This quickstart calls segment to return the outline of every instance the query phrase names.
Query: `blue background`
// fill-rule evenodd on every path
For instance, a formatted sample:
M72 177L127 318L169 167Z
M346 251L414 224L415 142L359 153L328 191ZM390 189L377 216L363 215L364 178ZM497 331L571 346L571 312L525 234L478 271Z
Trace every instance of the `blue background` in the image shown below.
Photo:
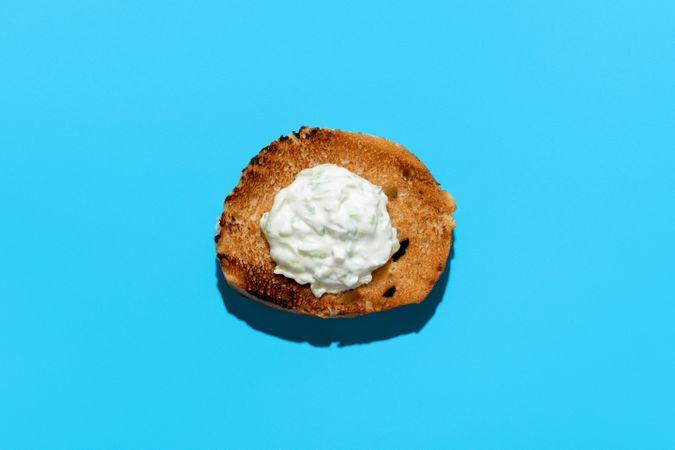
M473 448L478 449L675 448L674 172L675 168L675 3L669 1L347 2L330 4L193 1L144 2L4 1L0 12L0 448ZM213 237L214 222L247 161L268 142L305 124L361 131L391 138L414 151L458 202L455 248L451 268L427 304L352 322L328 322L287 316L244 302L217 282Z

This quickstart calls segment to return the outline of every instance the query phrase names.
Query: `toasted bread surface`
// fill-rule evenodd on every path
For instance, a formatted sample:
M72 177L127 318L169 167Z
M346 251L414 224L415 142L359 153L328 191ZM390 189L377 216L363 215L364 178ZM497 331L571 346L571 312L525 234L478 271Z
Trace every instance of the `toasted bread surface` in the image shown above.
M367 134L322 128L301 127L299 131L279 138L260 151L243 170L240 181L225 200L224 209L217 223L215 238L218 258L225 278L230 285L242 294L277 308L324 317L347 317L384 310L407 304L421 302L430 291L445 267L455 225L452 215L455 209L455 201L449 193L442 189L422 162L404 147L389 140ZM263 213L270 210L277 192L291 183L300 171L324 163L332 163L346 168L374 184L382 187L389 200L387 207L392 224L397 230L401 248L384 266L373 272L373 281L352 290L315 298L308 285L301 285L289 278L274 273L275 264L269 253L269 245L260 228L259 221Z

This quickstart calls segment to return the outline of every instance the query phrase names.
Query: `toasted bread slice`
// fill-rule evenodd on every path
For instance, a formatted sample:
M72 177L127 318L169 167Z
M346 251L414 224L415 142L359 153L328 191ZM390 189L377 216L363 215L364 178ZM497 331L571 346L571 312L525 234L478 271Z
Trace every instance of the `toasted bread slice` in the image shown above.
M239 183L225 200L224 209L217 223L215 240L218 258L227 283L243 295L281 309L323 317L346 317L379 311L411 303L419 303L426 297L444 269L449 254L455 222L452 217L455 207L454 198L441 188L422 162L402 146L383 138L360 133L321 128L301 127L299 131L280 138L261 150L243 171ZM315 298L308 285L301 285L289 278L273 273L275 265L269 254L269 245L260 228L259 221L263 213L270 210L277 192L291 183L300 171L324 163L332 163L346 168L374 184L382 187L389 200L387 207L392 224L396 229L402 246L385 265L374 272L372 281L353 290Z

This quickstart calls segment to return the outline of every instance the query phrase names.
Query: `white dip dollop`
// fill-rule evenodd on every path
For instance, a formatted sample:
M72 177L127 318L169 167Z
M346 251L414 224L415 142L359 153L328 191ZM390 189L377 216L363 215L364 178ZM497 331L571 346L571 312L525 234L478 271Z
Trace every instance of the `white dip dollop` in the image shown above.
M315 297L320 297L325 293L336 293L354 288L372 281L371 272L384 265L399 248L396 230L392 226L386 207L388 200L381 188L348 170L333 164L323 164L300 171L292 183L278 192L270 211L263 214L260 223L264 234L270 245L270 255L277 265L274 272L293 279L300 284L309 284Z

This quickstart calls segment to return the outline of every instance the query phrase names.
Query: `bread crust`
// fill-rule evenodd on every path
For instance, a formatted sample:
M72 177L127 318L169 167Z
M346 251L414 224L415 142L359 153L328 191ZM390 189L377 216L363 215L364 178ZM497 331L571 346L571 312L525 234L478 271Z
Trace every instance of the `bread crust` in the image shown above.
M226 282L241 294L270 306L293 312L325 317L350 317L423 301L445 268L450 249L455 222L452 216L456 206L453 197L442 189L426 167L416 156L402 146L384 138L360 133L302 126L300 130L279 138L260 151L243 170L239 182L225 200L224 208L217 222L215 240L218 257ZM270 210L277 191L291 183L300 170L324 163L332 163L346 168L376 185L382 186L389 199L387 207L393 225L397 230L401 248L384 266L373 272L373 281L352 290L315 298L308 285L301 285L289 278L273 273L275 265L269 254L269 245L259 226L260 216Z

